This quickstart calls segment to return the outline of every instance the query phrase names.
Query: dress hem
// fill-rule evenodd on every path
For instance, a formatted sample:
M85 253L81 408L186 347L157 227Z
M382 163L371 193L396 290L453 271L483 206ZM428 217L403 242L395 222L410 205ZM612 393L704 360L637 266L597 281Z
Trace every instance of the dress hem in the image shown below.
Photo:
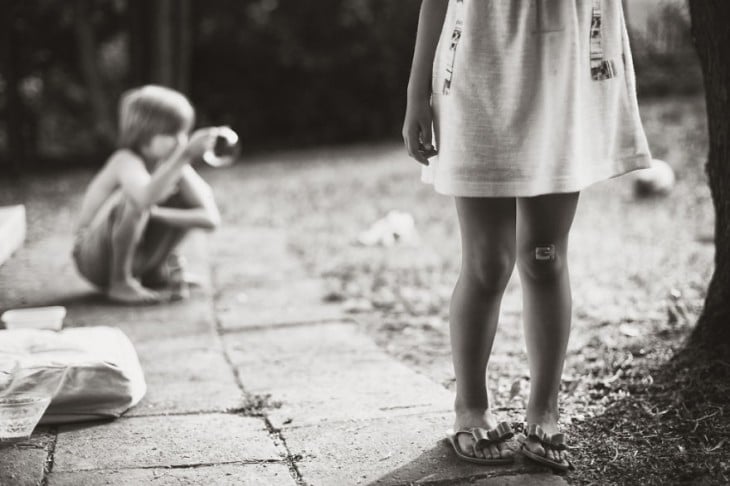
M458 197L531 197L548 194L578 192L596 183L623 175L633 171L644 169L650 167L651 158L650 154L643 153L615 160L616 164L606 171L602 172L594 172L584 177L571 177L558 179L534 181L502 181L498 182L465 180L458 180L441 178L427 171L422 172L421 181L434 187L435 191L442 195Z

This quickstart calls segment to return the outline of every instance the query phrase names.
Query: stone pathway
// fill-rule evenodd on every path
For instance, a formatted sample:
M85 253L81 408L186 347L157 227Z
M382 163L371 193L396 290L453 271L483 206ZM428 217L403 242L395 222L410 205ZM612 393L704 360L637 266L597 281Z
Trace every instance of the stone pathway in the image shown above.
M64 234L28 244L0 268L0 282L14 280L14 285L1 285L3 308L37 305L64 304L68 309L67 326L111 325L120 327L135 344L148 384L148 393L139 405L115 421L38 428L29 442L0 449L0 485L178 485L182 484L249 485L405 485L409 484L566 485L564 478L519 459L513 466L489 468L459 462L442 439L450 424L451 394L438 384L402 364L377 347L337 305L322 303L322 282L309 276L287 248L286 234L279 229L253 228L225 228L208 238L198 235L185 247L194 271L203 276L204 284L187 303L135 309L108 305L93 295L77 277L68 258L72 238Z

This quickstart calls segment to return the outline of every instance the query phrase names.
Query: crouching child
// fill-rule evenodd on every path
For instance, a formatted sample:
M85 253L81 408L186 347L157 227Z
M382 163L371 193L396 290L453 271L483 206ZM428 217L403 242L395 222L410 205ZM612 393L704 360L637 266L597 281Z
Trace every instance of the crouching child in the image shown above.
M190 134L195 118L194 108L185 96L178 92L164 87L148 85L126 92L120 101L118 147L90 182L84 195L77 223L73 257L79 273L103 292L111 301L130 304L149 304L161 301L161 294L153 288L169 285L177 287L177 297L186 297L185 274L177 249L184 238L194 227L213 231L220 223L220 215L210 187L190 165L212 148L218 128L202 128Z

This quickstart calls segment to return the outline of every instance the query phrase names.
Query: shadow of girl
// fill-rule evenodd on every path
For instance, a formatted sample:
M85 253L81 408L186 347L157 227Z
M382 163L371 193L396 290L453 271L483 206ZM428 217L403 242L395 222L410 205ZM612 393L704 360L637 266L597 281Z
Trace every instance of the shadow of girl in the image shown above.
M443 439L411 461L389 472L368 484L374 486L388 486L418 484L463 484L482 479L493 479L482 484L497 485L520 484L508 478L523 474L547 473L552 476L549 470L525 461L518 453L514 464L498 466L487 466L472 464L458 459L452 450L447 440ZM517 448L516 444L509 444L513 449Z

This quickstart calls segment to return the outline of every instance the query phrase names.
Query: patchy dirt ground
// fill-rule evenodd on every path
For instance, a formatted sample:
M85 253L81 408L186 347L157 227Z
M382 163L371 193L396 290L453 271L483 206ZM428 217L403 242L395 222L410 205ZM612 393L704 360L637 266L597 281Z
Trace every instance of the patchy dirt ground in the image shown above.
M667 198L638 199L634 196L631 176L601 183L583 193L571 238L570 260L574 298L574 320L561 397L563 422L574 446L573 454L577 469L567 477L572 484L727 484L730 480L730 431L728 427L728 367L715 363L691 366L693 358L675 357L700 310L712 266L713 212L703 170L707 144L703 102L698 98L644 102L642 112L654 156L670 163L677 173L678 185ZM299 254L313 276L325 278L330 286L323 299L341 302L384 349L414 368L453 389L453 377L448 336L448 301L459 270L459 238L453 203L419 182L417 163L408 160L399 144L275 153L248 157L236 167L203 173L215 188L226 224L288 228L291 249ZM521 294L517 275L510 282L503 302L500 327L490 365L489 384L494 407L504 419L522 422L529 381L521 327ZM28 193L38 202L28 207L29 240L41 238L55 209L71 212L70 205L57 202L80 190L90 175L85 171L58 176L39 176L17 184L0 184L0 203L21 202ZM357 236L393 208L412 214L421 239L416 244L373 247L356 244Z

